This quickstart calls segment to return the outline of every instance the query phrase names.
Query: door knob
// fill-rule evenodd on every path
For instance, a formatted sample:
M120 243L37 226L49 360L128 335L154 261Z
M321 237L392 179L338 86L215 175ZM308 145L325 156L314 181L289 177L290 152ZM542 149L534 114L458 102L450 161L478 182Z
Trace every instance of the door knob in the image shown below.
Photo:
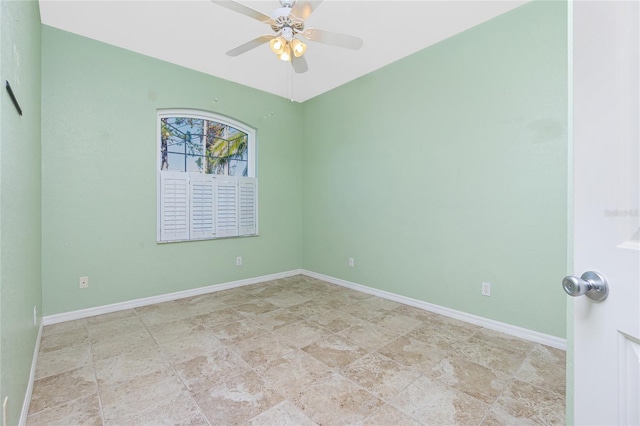
M573 297L584 295L593 300L598 301L602 301L607 298L609 290L607 281L602 275L594 271L586 271L580 278L573 276L568 276L563 279L562 284L564 291L569 295Z

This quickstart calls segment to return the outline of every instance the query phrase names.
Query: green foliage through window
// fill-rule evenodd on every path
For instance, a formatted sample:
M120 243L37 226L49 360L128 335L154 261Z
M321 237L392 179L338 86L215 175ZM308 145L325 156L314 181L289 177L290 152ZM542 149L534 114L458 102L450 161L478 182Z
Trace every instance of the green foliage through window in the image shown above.
M248 176L249 151L247 134L229 125L201 118L170 116L161 118L161 159L160 170L191 172L232 176Z

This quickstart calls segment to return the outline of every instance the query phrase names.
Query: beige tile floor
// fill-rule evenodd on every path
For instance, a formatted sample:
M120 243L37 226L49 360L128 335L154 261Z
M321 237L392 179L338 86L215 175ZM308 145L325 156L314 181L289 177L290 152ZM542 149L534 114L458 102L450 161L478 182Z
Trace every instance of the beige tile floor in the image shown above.
M290 278L44 327L27 425L164 425L225 425L230 424L287 425L507 425L564 424L565 352L300 275Z

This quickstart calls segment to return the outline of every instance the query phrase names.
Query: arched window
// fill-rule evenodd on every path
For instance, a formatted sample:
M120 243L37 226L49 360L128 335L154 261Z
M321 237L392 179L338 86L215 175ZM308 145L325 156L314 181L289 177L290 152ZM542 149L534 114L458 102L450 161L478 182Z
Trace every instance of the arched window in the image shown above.
M158 112L158 242L195 240L257 235L257 194L255 129L231 119L211 113L193 110L164 110Z

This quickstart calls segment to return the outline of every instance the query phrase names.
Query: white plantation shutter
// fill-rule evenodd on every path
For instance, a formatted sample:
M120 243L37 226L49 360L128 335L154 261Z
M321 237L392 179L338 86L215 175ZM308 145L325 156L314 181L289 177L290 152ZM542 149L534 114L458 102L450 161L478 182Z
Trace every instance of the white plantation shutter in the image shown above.
M162 172L160 175L161 199L160 208L160 241L184 240L189 238L189 182L187 173L173 172Z
M205 239L215 237L215 228L214 224L215 212L214 183L211 175L196 173L190 173L190 239Z
M238 216L239 199L238 194L238 177L215 176L216 198L216 237L229 237L238 235L238 227L239 223Z
M241 177L239 181L239 236L248 235L253 235L257 233L257 179L255 178Z
M256 178L221 176L214 176L205 174L162 171L160 175L160 194L159 241L164 242L257 235L257 213L258 191Z

